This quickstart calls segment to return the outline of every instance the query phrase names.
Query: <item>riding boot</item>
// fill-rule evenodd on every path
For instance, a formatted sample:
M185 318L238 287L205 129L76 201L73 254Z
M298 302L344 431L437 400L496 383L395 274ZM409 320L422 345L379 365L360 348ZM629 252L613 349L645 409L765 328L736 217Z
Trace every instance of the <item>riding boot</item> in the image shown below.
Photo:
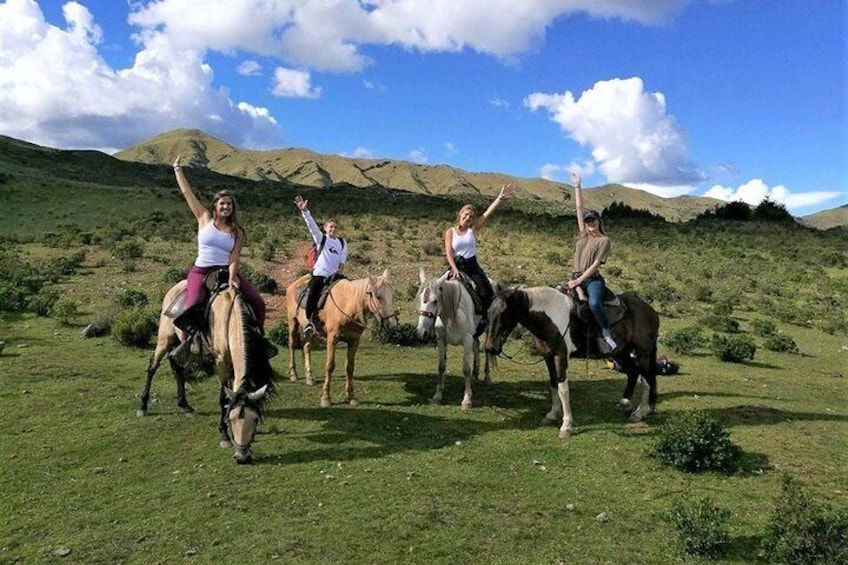
M201 304L195 304L184 311L173 320L174 325L181 330L187 333L191 333L199 331L204 331L206 326L205 311L205 305Z

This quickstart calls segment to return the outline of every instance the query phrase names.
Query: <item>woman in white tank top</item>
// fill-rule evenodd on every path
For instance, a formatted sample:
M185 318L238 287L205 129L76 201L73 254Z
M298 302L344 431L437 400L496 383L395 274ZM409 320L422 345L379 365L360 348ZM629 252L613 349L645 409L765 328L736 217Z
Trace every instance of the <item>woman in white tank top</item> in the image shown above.
M510 196L514 190L514 185L505 183L500 189L498 196L480 217L476 217L476 212L473 206L469 204L464 205L458 212L456 224L445 231L444 244L445 254L450 268L451 278L457 278L461 271L472 279L480 297L484 312L492 302L494 293L487 276L480 266L476 258L477 244L477 235L500 204L502 200ZM485 313L484 319L481 323L482 327L485 322ZM477 334L481 332L480 326Z

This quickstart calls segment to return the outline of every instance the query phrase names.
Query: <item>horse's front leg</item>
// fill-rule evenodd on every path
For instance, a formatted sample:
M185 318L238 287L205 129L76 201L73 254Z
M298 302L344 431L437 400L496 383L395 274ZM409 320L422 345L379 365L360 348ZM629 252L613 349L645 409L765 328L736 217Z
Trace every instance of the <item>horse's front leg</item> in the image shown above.
M439 357L438 360L438 374L436 391L431 400L431 404L440 404L442 403L447 361L447 344L445 336L437 334L437 348Z
M288 343L289 359L289 377L291 381L296 381L297 377L296 363L295 359L296 353L295 353L297 341L297 333L298 331L296 319L290 319L289 322Z
M469 334L464 337L462 341L463 353L463 364L464 392L461 408L464 412L470 410L472 406L472 384L473 376L472 372L475 359L476 348L475 347L475 339Z
M326 355L324 382L322 389L322 393L320 403L321 407L327 407L331 406L330 389L331 376L335 368L335 351L337 343L337 334L328 332L327 338Z
M559 432L559 439L569 439L574 433L573 417L570 406L570 391L567 376L567 366L568 352L561 354L551 354L545 358L549 373L549 382L551 390L552 404L551 412L546 415L545 422L555 423L560 412L562 415L562 422Z
M354 386L353 381L355 366L355 358L359 343L359 338L348 340L347 347L347 356L346 369L345 388L346 402L351 406L357 406L358 402L354 395Z
M230 439L227 426L228 426L227 419L227 410L228 400L223 385L220 386L219 399L220 415L218 428L220 437L219 444L220 448L228 448L232 447L232 443Z
M307 386L314 386L314 380L311 360L311 356L312 338L304 339L302 350L305 374L305 381Z

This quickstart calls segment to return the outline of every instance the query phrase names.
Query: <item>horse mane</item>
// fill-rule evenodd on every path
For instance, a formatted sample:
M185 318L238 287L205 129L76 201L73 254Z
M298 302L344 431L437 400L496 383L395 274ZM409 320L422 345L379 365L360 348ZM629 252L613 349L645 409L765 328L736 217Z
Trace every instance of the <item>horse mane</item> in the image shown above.
M442 318L454 318L459 309L462 295L462 290L461 283L454 281L446 281L441 284Z
M230 317L230 323L236 322L240 331L235 334L241 338L239 343L229 343L230 355L235 365L235 356L241 354L245 368L243 381L233 383L233 389L237 392L243 391L252 392L268 384L268 392L274 391L273 371L266 354L263 339L259 332L258 323L252 311L246 306L243 297L237 292L233 296L233 310Z

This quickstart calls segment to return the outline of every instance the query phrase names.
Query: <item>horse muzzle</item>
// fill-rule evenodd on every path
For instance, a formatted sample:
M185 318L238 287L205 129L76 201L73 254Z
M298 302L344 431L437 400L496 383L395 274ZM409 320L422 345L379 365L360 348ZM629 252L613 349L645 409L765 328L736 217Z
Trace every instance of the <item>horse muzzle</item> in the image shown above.
M252 453L249 446L245 447L238 447L236 451L233 455L233 458L236 463L240 465L247 464L252 462Z

